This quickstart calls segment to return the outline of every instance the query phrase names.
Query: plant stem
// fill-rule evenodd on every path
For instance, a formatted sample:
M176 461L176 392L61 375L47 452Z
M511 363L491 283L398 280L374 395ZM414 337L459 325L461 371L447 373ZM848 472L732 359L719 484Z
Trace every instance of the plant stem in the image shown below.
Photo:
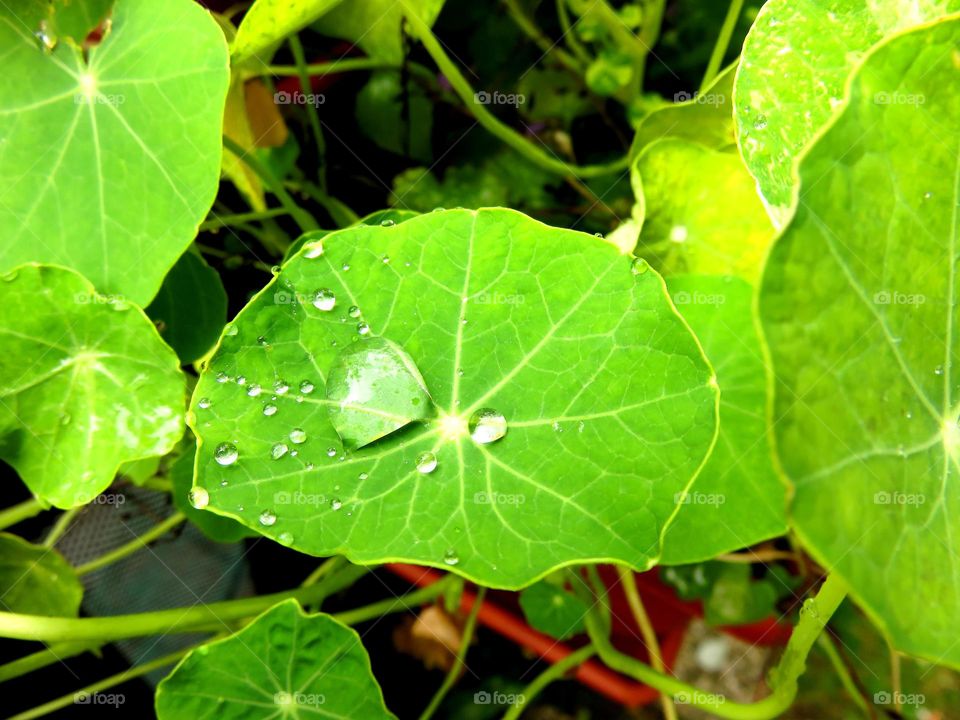
M320 228L315 219L308 213L300 207L296 203L283 186L263 164L252 154L245 151L242 147L229 137L223 136L224 147L252 169L258 176L267 188L275 195L282 205L297 223L302 232L309 232Z
M703 77L700 87L700 92L704 91L716 77L719 71L744 4L744 0L731 0L725 19L722 25Z
M722 695L706 693L687 683L659 672L630 656L620 653L611 643L599 613L593 607L585 618L588 634L605 664L646 684L663 693L683 697L685 702L720 717L735 720L769 720L783 713L792 703L797 691L797 680L804 670L806 658L812 646L845 596L845 589L841 580L835 575L829 575L816 596L805 602L798 623L778 664L771 673L771 694L758 702L747 704L730 701Z
M309 76L322 76L344 72L396 68L397 65L370 58L346 58L329 62L314 64L305 64L303 68ZM263 74L267 74L279 76L295 76L300 74L301 68L297 65L271 65L263 67Z
M596 653L596 648L590 644L571 653L566 657L551 665L526 686L520 695L523 699L522 703L514 704L504 715L502 720L518 720L524 710L535 697L547 686L555 680L563 676L568 671L578 666Z
M266 595L135 614L87 618L53 617L0 612L0 637L56 643L63 642L90 642L105 643L126 638L178 632L192 632L199 629L222 628L224 624L257 615L277 603L290 598L296 599L302 604L307 604L325 596L330 590L324 581L310 586ZM429 586L402 596L333 615L337 620L350 625L426 602L442 594L449 581L444 579Z
M650 657L651 665L658 672L665 673L665 667L657 638L638 591L633 571L618 565L618 570L627 601L635 621L640 629L643 640ZM661 703L666 720L677 720L676 709L672 700L667 694L661 692L660 697Z
M591 63L593 59L581 43L577 37L570 22L569 12L566 4L566 0L556 0L556 9L562 32L562 37L565 43L585 67Z
M79 506L64 511L57 519L55 523L43 541L42 545L49 548L53 547L57 541L68 529L71 523L76 516L85 506Z
M328 558L322 563L301 583L301 587L308 587L316 583L321 579L336 571L347 562L343 556L338 555Z
M579 61L561 48L557 47L557 43L542 33L533 20L526 15L517 0L503 0L509 14L517 26L543 51L544 55L553 55L561 65L579 77L584 70Z
M0 682L4 682L83 653L89 650L99 647L99 643L58 643L44 649L9 662L0 666Z
M817 640L817 644L827 656L843 686L849 696L866 717L870 717L870 710L868 705L844 661L828 634L821 634Z
M0 530L3 530L24 520L28 519L37 515L45 509L43 505L35 497L0 511Z
M460 677L462 670L466 669L465 658L474 634L478 614L483 602L486 591L486 587L479 587L462 633L460 646L454 661L441 686L434 695L427 707L420 716L419 720L429 720L438 708L449 691Z
M32 720L70 706L76 702L77 696L95 694L149 673L157 669L173 664L197 646L192 646L128 669L78 690L14 716L9 720Z
M177 512L141 535L127 543L91 561L77 567L75 572L79 575L83 575L111 564L132 554L148 544L161 537L187 519L183 513Z
M624 157L607 164L584 166L571 165L546 153L501 121L476 100L474 91L467 80L447 54L429 27L411 6L409 0L400 0L413 33L422 43L450 84L481 126L536 165L554 173L582 177L593 177L622 172L628 167L629 159Z
M281 216L290 214L288 208L273 208L262 211L256 211L217 216L202 223L199 227L199 231L208 231L236 224Z
M327 189L325 166L326 146L318 116L318 110L315 105L307 104L304 109L307 115L318 153L317 161L318 181L321 192L326 195ZM302 93L306 94L313 91L302 44L295 32L287 39L298 70L297 74L300 84Z

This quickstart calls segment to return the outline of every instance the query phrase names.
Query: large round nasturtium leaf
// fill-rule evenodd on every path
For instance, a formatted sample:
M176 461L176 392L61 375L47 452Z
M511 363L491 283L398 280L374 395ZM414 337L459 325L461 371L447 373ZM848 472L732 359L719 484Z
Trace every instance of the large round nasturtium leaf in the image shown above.
M172 487L172 493L175 506L181 512L209 538L217 542L233 543L255 535L253 531L231 519L202 511L196 507L203 504L203 496L191 496L195 450L195 446L191 443L184 453L172 463L169 469L169 476Z
M775 376L773 427L781 465L794 486L792 521L803 543L822 564L846 579L852 594L900 650L960 667L955 621L960 613L960 486L957 481L960 446L958 419L958 284L955 278L960 244L957 207L960 203L960 96L956 91L959 75L960 15L947 20L897 36L873 50L849 85L849 104L803 159L799 171L803 198L790 224L772 248L763 277L759 307ZM923 97L923 106L876 103L878 92Z
M684 564L702 561L786 533L786 490L774 468L766 418L766 382L763 357L752 314L753 287L737 277L680 276L667 278L667 285L676 306L699 339L716 373L721 394L719 436L713 452L686 497L676 518L667 530L661 564Z
M643 222L636 251L638 255L648 258L663 274L735 274L753 283L758 276L767 248L774 235L774 228L756 192L755 183L736 152L716 150L685 139L668 137L654 142L641 152L634 165L631 179L640 210L635 213Z
M738 139L745 160L778 225L787 215L796 185L795 164L802 151L843 104L845 83L867 51L876 43L904 29L924 23L960 9L960 0L771 0L762 7L746 39L735 83L734 100ZM916 99L890 91L877 90L877 103L904 104L916 108Z
M325 614L305 615L295 600L287 600L272 607L239 632L191 651L158 686L155 703L158 720L219 717L252 720L275 718L335 718L373 720L396 720L387 709L359 634Z
M79 611L84 588L69 563L54 549L33 545L14 535L3 533L0 537L0 611L49 616L76 616Z
M23 265L0 277L0 334L4 351L0 356L0 457L12 465L33 494L62 509L85 503L108 487L122 463L168 453L184 433L183 414L185 380L174 352L163 342L142 310L124 301L98 294L84 278L71 270L53 266Z
M393 226L353 226L306 245L228 327L195 392L189 420L200 441L195 483L209 494L208 510L231 516L281 542L313 555L344 554L358 564L398 560L448 568L489 585L519 588L560 565L603 558L646 569L659 557L661 535L715 438L717 393L712 373L697 342L669 302L662 279L643 262L590 235L548 227L508 209L435 211ZM356 450L346 448L331 421L326 379L343 354L360 352L372 338L388 339L404 350L419 372L433 402L431 414Z
M45 52L31 28L0 12L0 38L5 72L0 77L0 225L5 231L0 248L0 271L32 261L66 265L83 273L101 292L120 295L145 306L159 289L163 277L192 240L217 191L220 170L222 117L229 73L224 35L208 13L192 0L116 0L111 25L102 42L83 53L71 42L59 42L51 52Z

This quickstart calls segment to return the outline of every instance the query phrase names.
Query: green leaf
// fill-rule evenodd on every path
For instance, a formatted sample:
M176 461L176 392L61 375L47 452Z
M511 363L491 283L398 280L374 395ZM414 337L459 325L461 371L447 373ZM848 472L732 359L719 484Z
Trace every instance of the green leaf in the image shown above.
M82 44L89 34L93 30L107 17L115 0L55 0L52 4L53 10L53 21L51 25L56 37L60 40L69 38L78 45Z
M344 39L354 43L371 57L381 59L389 63L399 65L405 58L402 29L404 16L402 4L395 0L364 0L364 2L346 2L323 16L313 27L322 34ZM409 4L428 25L432 25L444 4L444 0L409 0Z
M785 533L787 529L785 489L773 466L766 420L766 387L763 358L752 315L753 288L737 277L681 276L667 280L673 301L700 341L715 370L721 391L719 436L716 446L667 532L661 563L680 564L702 561Z
M121 463L168 453L182 435L185 380L175 354L165 345L142 310L122 300L99 295L83 277L69 269L25 264L0 278L0 334L4 339L4 352L0 358L0 457L11 464L34 494L57 507L67 508L87 502L109 486Z
M396 70L373 71L369 80L356 96L356 117L359 128L379 146L391 152L424 162L430 162L432 158L432 143L433 105L421 86L409 79L402 78Z
M376 211L362 218L355 224L372 225L388 225L398 224L419 214L413 211L400 209L389 208L382 210ZM325 230L321 229L304 233L291 244L284 256L284 263L298 253L304 244L320 241L337 230Z
M643 221L636 253L650 260L663 274L735 274L752 282L756 280L767 248L774 234L774 229L756 192L755 183L736 153L719 151L679 138L665 138L650 145L638 156L631 179L640 208L636 213Z
M960 569L960 496L958 485L957 337L958 204L960 97L956 92L960 19L955 18L895 37L873 50L850 83L848 106L810 149L799 169L803 201L771 251L763 277L758 307L775 374L773 426L779 459L794 488L792 515L797 533L814 558L848 582L851 593L899 650L960 667L960 646L956 642L956 619L960 611L956 577ZM877 102L880 92L924 98L921 105Z
M157 323L161 336L177 353L183 364L189 364L201 358L216 342L226 322L227 310L227 296L218 272L209 266L199 254L187 251L175 264L164 280L159 292L146 311L147 315Z
M181 512L208 537L216 542L231 543L256 534L233 520L197 509L191 502L191 492L193 480L195 456L195 446L192 442L189 447L170 467L169 474L173 489L172 494L175 506ZM195 496L192 501L198 505L203 505Z
M421 375L413 360L402 347L384 338L373 338L365 342L344 347L334 360L326 376L326 398L330 421L345 447L352 449L361 448L415 421L423 420L432 415L432 402Z
M924 0L917 2L898 0L769 0L761 10L745 42L734 89L738 138L743 156L778 224L785 219L796 183L795 164L802 151L843 104L845 82L871 46L897 32L960 9L960 0ZM890 103L908 99L892 88L885 97Z
M372 673L368 656L357 633L325 614L306 615L294 600L287 600L267 610L242 630L225 639L210 643L190 652L158 686L155 703L158 720L176 720L217 716L233 718L304 717L354 718L375 720L396 718L385 706L382 695Z
M232 61L237 64L255 57L263 63L269 62L277 45L290 35L299 31L338 5L342 0L256 0L243 17L231 46Z
M78 616L83 592L83 587L73 569L56 549L33 545L14 535L2 533L0 537L0 607L3 611L48 616Z
M226 47L222 32L206 11L190 0L118 0L112 16L112 28L101 43L87 50L88 60L72 43L59 43L51 54L42 51L32 33L22 25L0 15L0 47L4 48L4 72L0 80L0 227L7 229L0 250L0 271L30 261L65 265L81 271L102 292L123 295L143 306L155 295L166 272L191 242L217 191L221 156L221 123L228 78Z
M522 591L518 598L526 620L534 629L561 640L584 631L584 618L589 610L587 604L571 592L562 587L547 581L541 580Z
M521 587L559 566L592 559L613 559L646 569L658 558L661 533L677 508L675 496L687 487L714 441L717 397L712 374L697 343L671 305L660 276L595 236L547 227L511 210L435 211L389 227L358 226L328 235L323 246L308 244L235 319L199 382L195 397L211 401L205 409L194 399L190 421L201 441L195 484L209 491L209 510L228 515L301 551L316 555L345 554L358 564L401 560L454 569L470 579L501 587ZM440 414L409 426L355 452L343 449L324 402L324 380L340 349L371 337L387 338L404 348L419 369ZM486 445L472 441L469 433L497 436L498 425L488 413L477 432L468 422L486 408L506 418L507 436ZM311 302L322 288L335 293L336 307L326 312ZM425 474L416 461L425 453L434 453L437 466ZM273 460L273 447L285 443L290 451ZM359 322L370 328L367 335L358 334ZM358 319L347 311L359 306Z

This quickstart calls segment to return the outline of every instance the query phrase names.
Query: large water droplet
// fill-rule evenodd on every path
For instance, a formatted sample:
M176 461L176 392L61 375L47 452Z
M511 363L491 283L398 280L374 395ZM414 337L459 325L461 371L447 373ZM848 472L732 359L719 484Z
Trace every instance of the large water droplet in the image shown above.
M316 291L312 303L317 309L326 312L332 311L336 303L336 298L334 293L328 288L323 288Z
M301 393L306 394L312 393L315 388L314 384L308 380L301 381L299 388Z
M387 218L388 219L383 219L380 224L383 227L391 227L395 225L396 224L394 220Z
M274 385L274 392L279 395L286 394L289 390L289 383L282 379L278 379Z
M305 442L307 438L306 432L300 428L294 428L289 434L289 440L295 444L301 444Z
M353 318L359 318L361 314L361 310L358 306L354 305L349 308L348 311L349 316Z
M255 383L250 385L247 391L247 395L251 397L256 397L260 395L262 391L261 385Z
M270 526L274 525L277 519L276 515L272 511L268 510L263 510L258 518L259 523L264 526Z
M198 402L198 407L202 409L206 409L211 406L211 402L209 398L203 397Z
M498 440L505 436L507 429L507 423L504 415L495 409L483 408L477 411L470 417L468 426L471 437L477 444L487 444Z
M223 466L232 465L238 458L238 451L235 445L225 442L220 444L215 448L214 457L217 463Z
M206 489L199 487L195 487L190 490L188 497L190 504L197 509L204 509L209 503L209 495Z
M634 258L631 263L631 271L633 275L639 275L645 273L649 269L649 265L647 261L642 258Z
M288 451L288 446L283 443L276 443L271 450L271 457L276 460L284 456Z
M357 326L357 331L359 335L364 336L370 334L370 327L368 323L364 322L360 322Z
M263 414L266 416L271 416L277 413L278 409L277 405L270 403L268 403L263 406Z
M416 462L416 468L419 473L424 474L432 473L436 469L438 462L434 452L424 452L417 457Z

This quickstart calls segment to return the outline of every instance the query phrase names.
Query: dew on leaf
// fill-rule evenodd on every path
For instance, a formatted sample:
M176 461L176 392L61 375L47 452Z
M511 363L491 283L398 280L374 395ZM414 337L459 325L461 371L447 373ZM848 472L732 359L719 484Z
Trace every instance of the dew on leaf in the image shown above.
M263 415L268 416L275 415L278 409L276 405L271 403L268 403L263 406Z
M290 441L296 444L301 444L305 442L307 438L306 432L300 428L294 428L289 434Z
M361 316L361 311L359 307L353 304L348 310L348 315L353 318L357 318Z
M264 526L270 526L274 525L277 519L276 515L272 511L268 510L263 510L258 518L259 523Z
M276 443L271 450L271 457L276 460L282 458L288 451L288 446L283 443Z
M417 457L416 462L416 468L419 473L424 474L430 474L436 469L438 462L436 456L433 452L424 452Z
M221 384L225 383L229 381L229 377L226 373L221 371L217 373L216 377L216 381Z
M334 293L328 288L323 288L316 291L313 298L312 303L316 309L326 312L332 311L336 303L336 298Z
M250 385L247 391L247 395L251 397L256 397L260 395L262 391L261 385L255 383Z
M302 394L308 394L312 393L315 388L314 384L310 380L305 380L300 383L299 389Z
M454 549L448 549L445 554L443 560L446 565L450 566L454 566L458 564L460 560L458 555Z
M383 227L391 227L396 225L395 221L391 219L388 218L381 221L380 225Z
M198 402L198 407L202 409L206 409L211 406L211 402L209 398L203 397Z
M274 383L274 392L279 395L286 394L289 390L289 384L285 380L279 379Z
M215 448L214 457L217 463L223 466L228 466L233 464L238 458L239 454L236 446L231 443L225 442L220 444Z
M631 273L634 275L639 275L645 273L649 269L649 265L645 259L641 258L634 258L631 263Z
M370 334L370 327L368 323L364 322L360 322L357 326L357 331L359 335L364 336Z
M327 456L330 457L335 457L337 454L337 449L334 447L329 447L326 452Z
M358 477L360 480L364 480L368 479L369 475L365 472L360 472L362 473L359 473Z
M188 497L190 504L195 508L199 510L205 508L209 503L209 495L206 489L199 487L194 487L189 492Z
M480 408L470 417L468 425L470 435L474 442L481 444L488 444L503 438L507 431L507 423L504 415L495 409L487 408Z
M339 510L342 506L342 502L338 499L332 499L330 505L331 509L335 511Z
M277 537L277 541L282 544L288 546L292 544L294 539L292 534L286 531L281 533Z

